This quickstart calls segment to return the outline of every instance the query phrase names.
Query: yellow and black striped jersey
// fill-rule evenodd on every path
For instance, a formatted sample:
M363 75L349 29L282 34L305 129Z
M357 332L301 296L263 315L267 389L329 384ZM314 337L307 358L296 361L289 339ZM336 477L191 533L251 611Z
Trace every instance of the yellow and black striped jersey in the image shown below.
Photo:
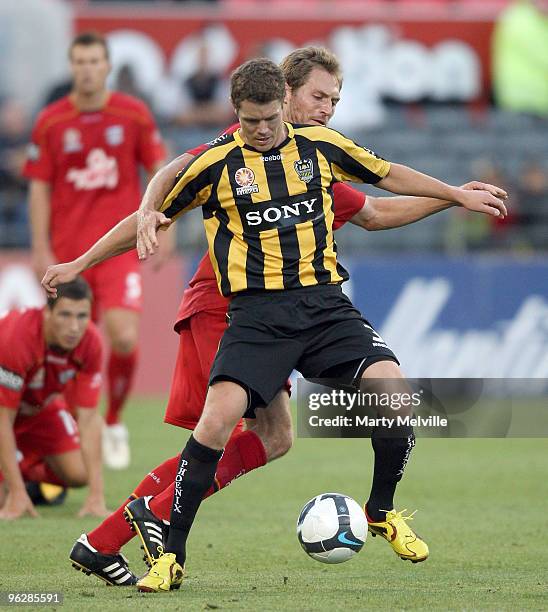
M305 126L286 124L288 135L280 146L267 152L259 152L245 143L238 131L224 136L191 162L180 174L175 185L159 209L169 218L175 218L201 205L211 259L221 293L226 296L246 290L280 290L320 284L340 283L348 278L348 273L337 261L333 229L334 212L332 186L337 181L376 183L389 173L389 163L336 131L322 126Z

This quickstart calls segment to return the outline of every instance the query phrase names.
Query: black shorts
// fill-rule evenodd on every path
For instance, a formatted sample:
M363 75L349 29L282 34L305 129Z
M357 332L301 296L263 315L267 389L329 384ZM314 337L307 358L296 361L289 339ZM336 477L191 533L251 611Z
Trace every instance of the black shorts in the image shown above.
M294 290L250 292L236 295L231 302L228 314L229 325L223 336L210 373L210 385L221 380L231 380L238 383L248 391L249 405L245 417L254 417L254 408L267 405L284 385L293 370L297 370L306 378L320 378L332 374L336 365L347 364L338 370L348 378L359 377L368 364L384 359L398 361L393 353L370 325L354 307L339 285L319 285Z

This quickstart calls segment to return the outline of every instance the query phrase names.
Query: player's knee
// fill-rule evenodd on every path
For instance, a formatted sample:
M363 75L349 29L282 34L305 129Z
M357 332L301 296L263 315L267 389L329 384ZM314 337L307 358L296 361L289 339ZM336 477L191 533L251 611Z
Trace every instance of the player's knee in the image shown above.
M201 443L211 448L223 448L228 440L235 425L222 417L216 418L211 415L202 415L194 431L194 437Z
M138 342L138 334L136 330L123 330L119 332L113 332L110 339L112 348L116 353L125 354L131 353L136 349Z
M88 476L85 470L74 470L69 473L64 475L63 479L67 486L71 488L80 488L86 486L88 483Z

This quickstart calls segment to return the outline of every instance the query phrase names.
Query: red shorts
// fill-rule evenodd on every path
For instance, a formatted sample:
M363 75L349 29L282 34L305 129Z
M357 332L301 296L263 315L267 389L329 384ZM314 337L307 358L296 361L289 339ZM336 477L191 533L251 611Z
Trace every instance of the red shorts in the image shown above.
M14 429L17 449L27 461L32 455L39 459L51 455L56 455L80 449L80 440L78 426L64 401L57 401L34 416L18 416L15 422Z
M198 312L187 319L181 324L179 346L168 403L165 414L164 421L177 426L192 430L196 427L203 410L208 384L210 371L222 336L226 328L226 309ZM238 425L236 429L243 429L243 419Z
M83 273L93 292L94 299L93 304L93 319L97 321L101 313L112 308L122 308L140 312L142 308L142 280L139 261L134 250L101 263Z

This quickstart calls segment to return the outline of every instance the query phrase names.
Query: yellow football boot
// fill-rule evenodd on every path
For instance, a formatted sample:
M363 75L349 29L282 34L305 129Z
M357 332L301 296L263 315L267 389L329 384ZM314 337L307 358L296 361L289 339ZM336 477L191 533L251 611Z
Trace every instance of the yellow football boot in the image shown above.
M380 535L388 541L396 554L403 560L409 560L415 563L421 562L427 559L429 555L429 550L427 544L408 526L407 521L411 520L415 512L408 516L404 516L406 509L400 512L394 510L386 511L386 520L378 522L370 522L368 516L368 528L373 537Z
M143 592L166 592L180 588L182 582L184 571L180 564L176 562L176 557L174 553L162 553L153 563L149 571L143 577L138 580L137 585L138 591Z

